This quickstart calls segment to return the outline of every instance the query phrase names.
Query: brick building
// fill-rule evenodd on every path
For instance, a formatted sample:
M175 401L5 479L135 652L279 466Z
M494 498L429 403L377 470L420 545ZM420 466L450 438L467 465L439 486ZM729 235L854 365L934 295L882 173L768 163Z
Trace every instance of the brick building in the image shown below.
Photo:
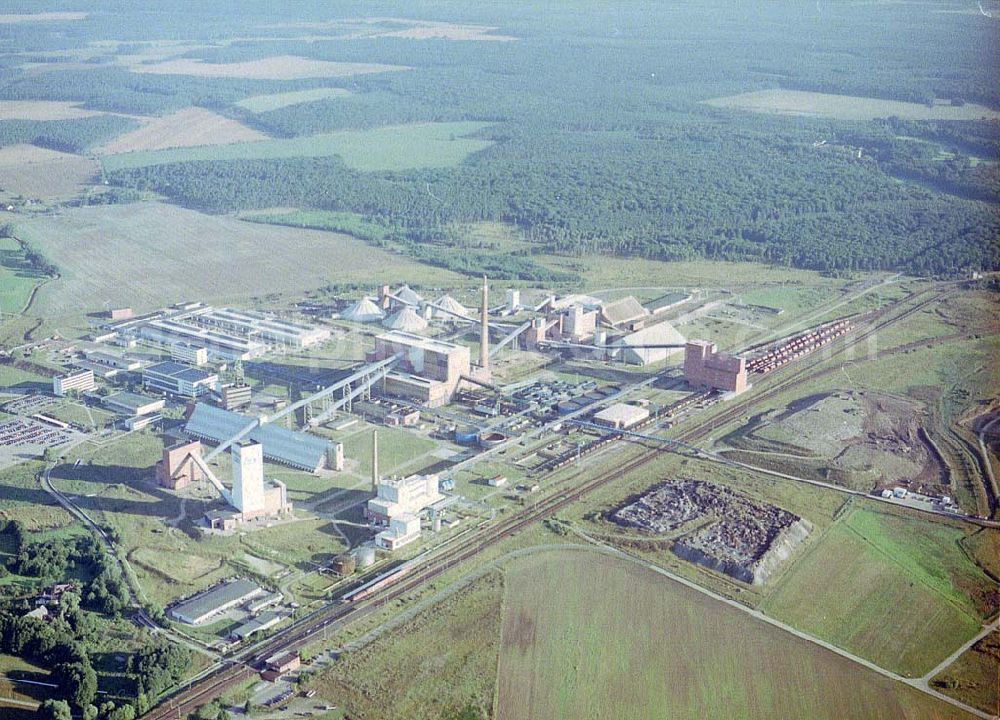
M728 392L739 393L747 389L747 372L745 359L726 353L718 353L716 344L702 340L691 340L686 343L684 361L684 375L687 382L698 387L707 387Z

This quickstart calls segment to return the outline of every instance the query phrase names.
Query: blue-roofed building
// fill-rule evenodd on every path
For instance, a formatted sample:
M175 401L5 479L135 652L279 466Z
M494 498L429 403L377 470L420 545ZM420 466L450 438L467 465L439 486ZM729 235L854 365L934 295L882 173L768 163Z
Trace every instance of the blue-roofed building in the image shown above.
M143 384L145 388L181 397L196 398L208 393L217 388L219 382L218 375L176 362L166 361L149 366L143 370Z
M261 443L265 459L307 471L314 472L326 466L328 453L332 452L333 446L329 441L311 434L293 431L277 425L266 424L255 428L248 435L249 439ZM202 403L197 403L185 427L186 433L204 440L219 443L241 433L254 419L250 417Z

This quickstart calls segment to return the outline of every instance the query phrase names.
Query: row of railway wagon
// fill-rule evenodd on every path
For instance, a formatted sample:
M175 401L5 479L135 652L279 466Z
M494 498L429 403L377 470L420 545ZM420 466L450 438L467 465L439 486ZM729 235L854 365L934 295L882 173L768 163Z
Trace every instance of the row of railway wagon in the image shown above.
M749 373L765 374L817 350L849 332L852 326L849 319L841 319L793 337L763 354L748 360L746 366Z

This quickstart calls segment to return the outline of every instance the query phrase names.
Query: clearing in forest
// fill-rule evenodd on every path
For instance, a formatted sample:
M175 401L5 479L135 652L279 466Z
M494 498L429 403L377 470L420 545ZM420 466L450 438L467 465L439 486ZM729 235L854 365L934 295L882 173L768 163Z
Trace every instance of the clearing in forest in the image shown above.
M99 154L113 154L183 147L216 145L267 140L268 136L237 121L198 107L189 107L175 113L151 120L139 128L115 139L95 151Z
M958 106L940 101L931 106L916 103L882 99L791 90L774 89L742 93L737 95L710 99L702 102L717 107L730 108L765 113L815 116L846 120L866 120L894 116L905 119L922 120L949 120L1000 119L1000 113L984 106L970 103Z
M25 144L20 144L0 148L0 197L18 195L35 199L47 200L71 198L77 195L87 186L93 184L100 167L94 159Z
M256 60L231 63L209 63L199 59L183 58L152 64L135 65L130 67L131 72L167 75L187 75L199 77L259 79L266 80L286 80L328 77L340 77L394 71L409 70L405 66L369 63L337 62L316 60L293 56L274 56Z
M716 717L764 718L797 717L844 720L879 717L922 718L964 718L963 712L846 659L632 563L586 551L552 551L515 561L507 575L495 716L500 720L534 717L553 719L612 717L622 719Z

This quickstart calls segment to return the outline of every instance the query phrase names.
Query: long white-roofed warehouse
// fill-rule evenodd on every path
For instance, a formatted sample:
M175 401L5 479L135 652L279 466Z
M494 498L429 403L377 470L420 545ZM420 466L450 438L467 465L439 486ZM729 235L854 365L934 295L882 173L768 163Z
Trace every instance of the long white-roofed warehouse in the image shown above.
M172 318L152 320L140 326L137 331L141 338L168 348L183 343L205 347L210 358L228 361L239 359L247 360L264 354L267 348L266 344L255 338L241 337L225 333L209 328L190 325Z
M324 439L308 433L293 431L277 425L265 424L255 428L247 435L248 439L261 443L264 458L273 462L312 472L328 467L328 459L334 451L334 444ZM200 439L218 443L235 436L255 420L251 417L198 402L185 427L185 432Z
M263 589L257 584L244 578L223 583L179 603L169 610L170 615L183 622L194 625L201 624L211 617L264 593Z
M192 312L185 320L204 327L218 328L238 336L259 338L271 345L291 347L301 349L321 343L329 339L331 334L329 329L309 324L292 321L268 314L247 310L238 310L230 308L216 308L208 307Z

